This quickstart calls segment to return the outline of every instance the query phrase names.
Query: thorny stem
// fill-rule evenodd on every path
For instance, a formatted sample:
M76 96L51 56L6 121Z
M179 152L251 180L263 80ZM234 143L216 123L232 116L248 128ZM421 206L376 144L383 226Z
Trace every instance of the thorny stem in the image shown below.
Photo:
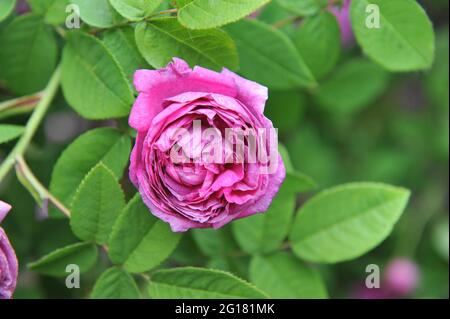
M2 163L0 166L0 183L13 167L19 157L23 156L34 135L51 103L59 87L60 81L60 67L58 67L53 74L46 88L43 92L42 97L31 116L26 125L24 134L21 137L13 149Z

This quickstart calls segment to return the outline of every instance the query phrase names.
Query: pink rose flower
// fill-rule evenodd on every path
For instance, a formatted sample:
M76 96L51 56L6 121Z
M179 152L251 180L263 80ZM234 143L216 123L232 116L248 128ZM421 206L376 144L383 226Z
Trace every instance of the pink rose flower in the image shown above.
M134 83L139 95L133 106L129 120L130 126L137 130L136 142L131 155L129 176L132 182L138 189L145 203L154 215L168 223L175 232L185 231L191 228L218 228L235 219L266 211L285 177L285 169L276 145L264 139L256 147L259 153L270 154L270 161L255 161L247 151L256 149L247 139L241 150L235 134L228 140L229 129L241 129L247 134L259 129L273 132L273 125L263 114L268 93L267 88L243 78L225 69L218 73L198 66L192 69L181 59L175 58L167 67L159 70L138 70L134 76ZM215 134L197 136L200 131Z
M18 274L18 262L15 253L14 249L12 247L4 230L0 226L0 299L11 299L16 286ZM0 224L4 218L11 208L11 206L1 201L0 202Z
M354 40L354 36L350 19L349 9L350 11L351 0L344 0L342 7L337 7L339 6L331 5L330 12L335 15L336 18L340 27L342 44L345 46L350 46Z

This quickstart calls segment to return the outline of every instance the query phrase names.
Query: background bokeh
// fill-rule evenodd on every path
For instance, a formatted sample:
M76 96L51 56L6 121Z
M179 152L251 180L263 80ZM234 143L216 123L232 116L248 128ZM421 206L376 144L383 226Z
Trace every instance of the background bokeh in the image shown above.
M408 207L392 234L381 246L357 260L321 268L331 297L344 298L371 298L384 297L382 287L379 292L370 294L362 288L366 276L365 269L368 264L379 264L385 281L389 279L385 270L397 259L408 260L417 266L417 284L406 297L415 298L448 298L449 244L448 194L449 180L449 68L448 0L426 0L421 2L434 24L436 35L436 59L431 71L403 74L379 72L365 74L363 69L356 68L353 75L330 84L325 91L314 93L298 91L271 91L267 114L279 129L281 140L287 147L295 167L313 177L322 188L346 182L365 180L384 182L412 189L412 197ZM21 262L21 274L15 298L81 298L104 267L99 263L98 270L82 277L82 290L67 290L63 280L38 275L27 270L26 264L55 249L76 241L69 228L67 220L44 219L30 194L19 184L12 173L0 184L0 199L15 205L13 211L4 224ZM43 183L48 185L53 166L63 148L82 132L96 126L115 125L108 122L88 122L80 118L68 107L60 95L26 155L29 164ZM194 244L193 235L187 235L167 264L174 265L204 265L210 262ZM229 260L214 261L227 264L214 266L230 269L245 278L246 255L237 255ZM357 61L361 55L357 47L349 43L335 71ZM366 92L358 85L364 81L376 81L375 92ZM6 155L14 144L0 145L0 159ZM27 116L14 117L15 124L26 123ZM7 93L0 90L0 101L8 98ZM330 107L330 99L334 103L344 107ZM303 196L298 201L299 206L307 197ZM132 193L131 187L124 180L125 186ZM408 272L407 268L401 268L400 273Z

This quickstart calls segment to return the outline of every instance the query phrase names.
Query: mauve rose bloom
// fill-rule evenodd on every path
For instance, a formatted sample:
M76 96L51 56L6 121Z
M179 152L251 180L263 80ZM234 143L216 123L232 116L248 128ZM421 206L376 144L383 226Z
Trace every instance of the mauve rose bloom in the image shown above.
M175 143L184 143L180 140L174 141L174 131L181 128L193 131L194 122L201 122L201 128L212 127L222 131L229 127L237 127L273 129L273 125L263 114L268 94L267 88L245 79L226 69L219 73L200 67L190 68L186 62L175 57L167 67L159 70L138 70L134 76L134 83L139 95L133 106L129 120L130 126L137 130L136 142L131 155L129 178L138 189L145 203L154 215L168 223L175 232L185 231L191 228L218 228L235 219L266 211L285 177L285 170L280 154L275 150L277 165L275 170L269 174L261 171L262 164L246 161L229 164L201 161L177 164L170 155ZM208 142L202 138L186 156L195 159L199 152L204 152Z
M351 24L350 18L349 11L351 0L344 0L342 7L334 6L330 7L330 12L334 14L337 20L340 27L341 35L342 42L344 46L348 46L354 42L354 36Z
M412 261L408 259L404 258L398 258L391 261L386 267L384 274L384 284L395 297L403 297L408 295L412 293L417 287L419 279L419 271L417 265Z
M13 248L12 247L4 230L0 226L0 299L11 299L16 286L18 274L18 262ZM4 218L11 208L11 206L1 201L0 202L0 224Z

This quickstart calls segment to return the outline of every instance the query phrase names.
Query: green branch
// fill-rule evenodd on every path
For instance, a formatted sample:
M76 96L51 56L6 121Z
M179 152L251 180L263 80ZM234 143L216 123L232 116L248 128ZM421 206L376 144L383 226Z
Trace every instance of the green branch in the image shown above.
M0 166L0 183L13 167L19 157L21 157L25 152L34 135L57 92L60 82L60 66L55 71L43 93L42 97L31 116L26 125L24 134L21 137L13 149Z

